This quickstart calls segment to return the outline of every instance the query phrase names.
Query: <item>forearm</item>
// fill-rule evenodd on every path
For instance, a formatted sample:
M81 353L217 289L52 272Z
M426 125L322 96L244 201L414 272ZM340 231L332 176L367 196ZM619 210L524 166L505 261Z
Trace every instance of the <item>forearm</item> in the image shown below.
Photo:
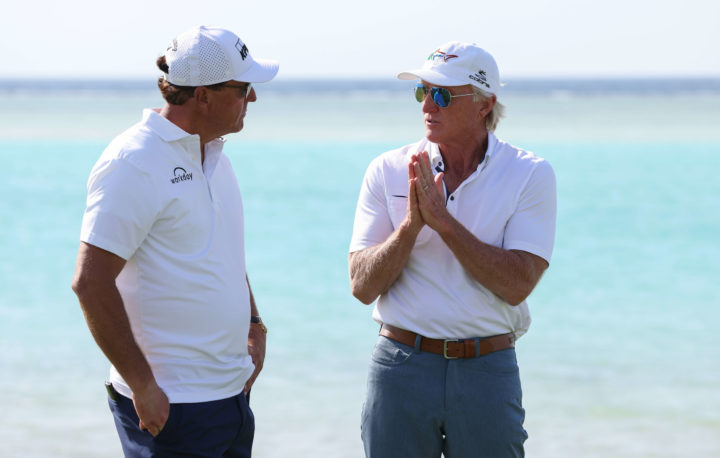
M447 223L439 233L445 243L470 276L489 290L511 305L518 305L523 302L532 291L543 272L543 260L533 262L529 253L500 248L482 242L453 217L448 215Z
M392 233L384 243L350 254L349 259L349 270L352 294L363 303L369 305L381 294L387 291L400 275L406 264L413 248L420 228L415 227L406 219L397 230Z
M263 367L266 350L266 334L267 328L261 323L251 323L249 327L248 338L248 352L252 359L255 368L249 379L247 380L243 392L248 393ZM259 314L247 275L246 280L248 287L250 303L250 317L260 316Z
M140 393L157 385L151 369L144 355L134 339L127 315L125 311L121 297L113 282L104 285L98 283L77 287L76 291L88 326L96 342L106 356L127 383L134 393Z
M98 345L127 383L132 391L133 404L140 420L139 427L147 430L154 436L160 433L166 422L169 412L169 402L167 397L158 385L145 357L134 338L121 296L115 284L115 280L125 264L124 259L112 253L83 242L80 246L72 287L77 295L89 328Z
M262 321L256 322L251 321L253 317L260 317L250 285L246 274L246 280L248 287L250 303L250 312L251 322L249 327L248 344L252 354L254 349L259 346L262 355L260 362L261 364L264 358L265 350L266 335L267 329Z
M246 280L248 287L250 302L250 316L259 316L259 314L254 297L249 281L247 274L246 275Z

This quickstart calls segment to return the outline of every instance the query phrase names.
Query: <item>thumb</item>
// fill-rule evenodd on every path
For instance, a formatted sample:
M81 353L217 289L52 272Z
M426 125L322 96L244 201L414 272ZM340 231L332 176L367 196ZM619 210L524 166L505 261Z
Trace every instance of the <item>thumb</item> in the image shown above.
M440 172L434 177L435 184L437 188L440 192L442 195L443 191L443 184L444 172Z
M244 394L247 394L250 390L254 382L257 377L257 375L255 373L247 380L243 390Z

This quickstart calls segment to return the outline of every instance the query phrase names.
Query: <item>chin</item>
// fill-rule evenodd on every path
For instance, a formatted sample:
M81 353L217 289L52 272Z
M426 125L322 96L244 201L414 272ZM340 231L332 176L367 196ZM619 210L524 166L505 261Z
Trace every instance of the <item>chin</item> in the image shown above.
M439 143L441 136L438 132L433 130L434 129L426 128L425 133L425 137L430 141L434 143Z

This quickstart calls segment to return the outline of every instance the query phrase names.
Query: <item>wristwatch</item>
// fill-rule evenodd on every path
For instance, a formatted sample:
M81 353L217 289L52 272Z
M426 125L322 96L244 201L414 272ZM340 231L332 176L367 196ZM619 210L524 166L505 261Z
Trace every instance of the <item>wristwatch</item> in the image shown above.
M266 334L268 333L268 329L267 328L262 321L261 317L259 316L251 316L250 321L252 323L259 325L260 329Z

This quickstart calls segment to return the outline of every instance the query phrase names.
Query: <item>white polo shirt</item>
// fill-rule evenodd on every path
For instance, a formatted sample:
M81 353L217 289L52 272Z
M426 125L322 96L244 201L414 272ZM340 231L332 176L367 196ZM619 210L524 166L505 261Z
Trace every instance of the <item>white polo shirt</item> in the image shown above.
M241 392L254 367L247 349L250 312L249 290L246 280L242 199L229 159L222 152L223 140L214 140L205 145L205 163L201 163L200 139L198 135L190 135L153 110L145 110L142 120L112 141L93 168L88 183L87 207L82 222L81 240L125 258L127 262L116 281L136 340L146 357L160 386L172 402L202 402L230 397ZM120 393L129 397L132 391L113 367L109 379Z
M518 337L526 332L531 322L527 302L513 307L471 278L438 234L426 225L420 232L408 261L401 274L385 294L381 295L374 308L373 317L377 322L393 325L428 337L445 339L483 337L513 332ZM554 172L547 161L499 140L491 132L485 157L474 173L461 184L447 200L447 208L450 214L484 243L510 250L523 250L539 256L550 262L554 241L556 213L556 186ZM425 139L383 154L372 161L365 175L357 206L350 252L359 251L383 243L402 222L407 212L408 178L408 165L411 155L427 150L435 175L444 169L443 160L437 145Z

